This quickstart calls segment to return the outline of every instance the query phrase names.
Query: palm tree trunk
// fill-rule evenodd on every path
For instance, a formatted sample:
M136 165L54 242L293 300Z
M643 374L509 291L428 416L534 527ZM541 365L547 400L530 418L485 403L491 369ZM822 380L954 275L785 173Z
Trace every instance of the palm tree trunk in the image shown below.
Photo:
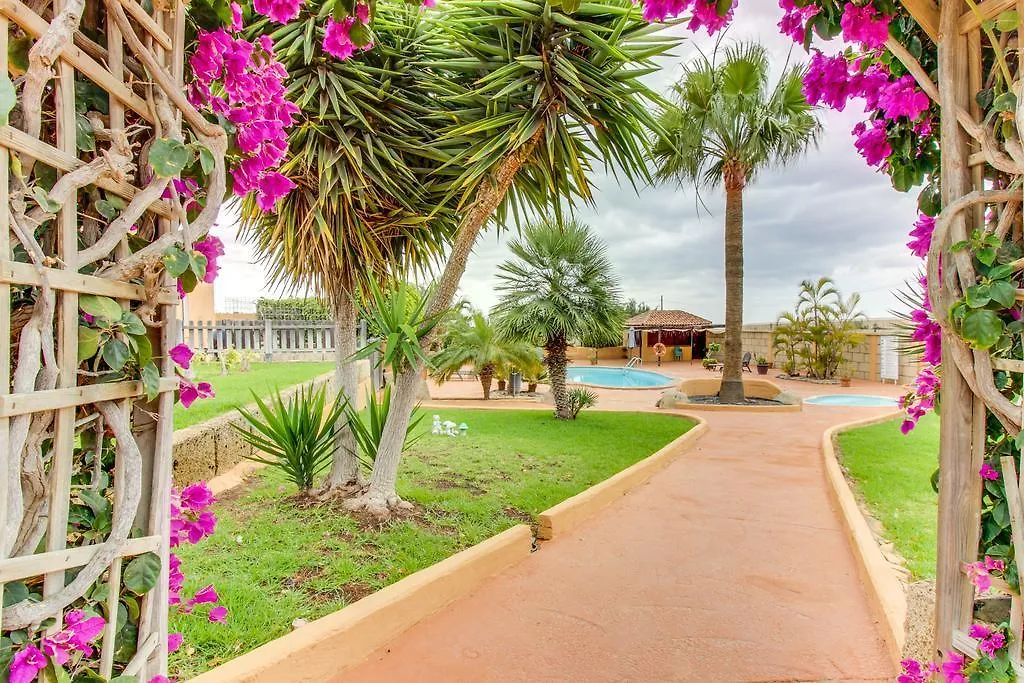
M743 215L742 184L726 183L725 235L725 263L726 295L725 299L726 315L723 366L723 375L719 398L721 403L742 403L744 399L742 372L743 278Z
M354 299L348 293L342 292L333 297L336 328L336 336L335 385L338 391L338 400L357 401L358 387L358 364L348 360L356 350L357 343L356 339L358 320ZM356 453L357 444L354 436L347 426L347 420L344 414L339 419L337 425L340 429L335 436L331 470L325 483L325 490L349 489L361 486L363 482Z
M493 367L489 364L482 368L479 377L482 387L485 400L489 400L490 396L493 377Z
M548 340L545 349L545 361L550 379L551 392L555 403L557 419L572 419L569 403L568 393L566 385L567 359L566 351L567 345L565 340L560 338L553 338Z
M450 308L465 269L468 258L480 233L506 195L520 169L528 161L543 136L544 128L540 127L529 141L504 158L491 180L483 182L477 189L476 196L459 225L448 260L441 276L436 282L435 289L427 313L428 317L437 316ZM365 509L383 518L390 510L403 504L395 490L398 468L411 416L420 387L421 363L394 377L392 402L368 486L362 496L345 503L351 509ZM424 348L429 347L436 332L423 339Z

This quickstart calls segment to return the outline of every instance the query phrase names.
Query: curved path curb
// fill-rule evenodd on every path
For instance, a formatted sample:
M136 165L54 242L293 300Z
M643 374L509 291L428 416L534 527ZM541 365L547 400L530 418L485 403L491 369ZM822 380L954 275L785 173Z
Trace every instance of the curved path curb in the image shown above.
M836 455L837 438L840 433L853 429L887 422L901 415L901 411L894 411L888 414L849 422L831 427L824 432L821 446L829 488L838 516L848 535L872 611L882 626L882 634L894 662L900 662L906 642L906 621L908 609L905 586L884 556L863 514Z

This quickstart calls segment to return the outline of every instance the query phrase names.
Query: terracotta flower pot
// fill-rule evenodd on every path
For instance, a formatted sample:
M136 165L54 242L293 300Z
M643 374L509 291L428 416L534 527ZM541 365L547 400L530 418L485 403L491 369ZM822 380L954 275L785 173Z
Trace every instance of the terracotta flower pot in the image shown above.
M840 380L840 386L843 387L850 387L852 382L851 383L851 378L847 377L841 377Z
M759 375L767 375L769 369L769 365L765 364L766 365L757 365L757 370Z

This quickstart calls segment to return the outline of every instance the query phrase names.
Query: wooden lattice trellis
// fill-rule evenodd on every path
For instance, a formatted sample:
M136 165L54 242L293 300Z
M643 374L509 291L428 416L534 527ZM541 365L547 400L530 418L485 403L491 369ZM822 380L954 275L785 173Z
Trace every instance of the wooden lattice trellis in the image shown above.
M904 6L936 45L939 80L933 82L907 50L891 40L887 47L908 67L922 87L941 106L941 195L943 211L938 220L928 261L929 295L943 329L943 357L940 454L939 531L935 633L936 655L956 651L978 658L978 642L967 634L974 619L975 588L966 567L977 561L981 529L983 481L978 474L986 455L986 423L991 418L998 418L1012 438L1021 429L1023 410L995 387L993 376L996 371L1024 373L1023 361L998 357L968 347L947 318L950 308L978 280L969 250L950 251L950 246L965 241L976 229L997 236L1002 241L1021 242L1021 176L1024 171L1024 151L1021 147L1022 109L1016 110L1016 132L998 143L975 97L990 81L990 69L996 69L990 21L1012 9L1024 18L1024 0L946 0L938 6L930 0L901 0ZM1016 558L1024 558L1024 501L1021 497L1022 486L1012 458L1005 457L1002 462ZM1024 601L1005 581L993 580L994 589L1011 595L1010 654L1019 678L1024 674L1021 645L1024 634ZM995 41L1000 52L1016 52L1018 31L1014 29ZM1021 98L1021 60L1018 54L1014 90Z
M22 430L28 429L29 439L42 427L39 480L46 489L41 546L23 554L0 548L0 585L16 581L41 581L43 599L59 595L70 578L66 570L79 570L108 557L97 580L107 582L106 614L117 614L122 592L122 567L128 559L150 551L160 556L162 569L157 586L142 598L136 653L119 671L146 680L167 670L168 567L173 395L178 383L166 351L176 343L175 306L178 300L171 280L161 272L151 280L104 276L104 263L124 262L130 254L124 235L111 231L90 237L83 228L80 194L98 188L130 202L141 193L146 199L145 214L136 222L150 226L152 239L179 229L173 202L157 199L166 186L146 179L145 149L154 136L181 136L180 114L168 115L167 94L157 92L147 76L150 69L118 27L128 25L183 92L184 4L155 2L151 13L135 0L119 0L124 25L114 20L110 4L80 2L77 10L82 26L72 23L73 41L56 42L52 76L41 85L38 110L42 123L36 136L24 122L31 112L20 111L22 125L0 126L0 175L11 180L0 185L0 208L5 226L0 232L0 334L12 344L0 357L0 471L11 485L0 485L0 533L19 523L11 497L28 477L20 461ZM130 311L144 309L154 356L161 373L157 398L147 403L142 381L96 382L78 367L79 296L109 296ZM130 537L69 548L67 528L76 433L102 419L109 434L120 435L113 477L115 496L131 516ZM46 164L62 179L85 169L108 153L127 155L92 177L90 185L77 185L35 237L55 247L45 260L32 259L13 219L12 202L25 193L25 164ZM52 387L37 377L29 391L12 390L21 358L13 352L27 323L20 308L12 310L12 291L37 304L52 292L55 378ZM0 53L7 55L10 40L33 40L34 50L53 37L53 27L73 0L41 0L30 5L14 0L0 2ZM87 80L107 92L109 112L95 120L96 152L80 152L76 143L76 84ZM116 619L108 619L100 647L100 674L109 678L115 670ZM17 85L20 106L31 109L33 102L25 103L25 71L8 59L8 72ZM60 631L63 609L57 609L51 632ZM40 377L50 367L44 349ZM106 41L89 39L99 33Z

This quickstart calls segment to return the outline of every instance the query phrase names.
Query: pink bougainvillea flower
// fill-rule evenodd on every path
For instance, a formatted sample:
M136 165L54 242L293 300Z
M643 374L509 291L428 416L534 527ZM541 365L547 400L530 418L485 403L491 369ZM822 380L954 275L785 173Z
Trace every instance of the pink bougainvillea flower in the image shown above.
M878 119L870 121L870 127L863 122L856 125L853 130L855 138L855 146L870 166L881 167L892 153L892 149L887 137L887 131L885 121Z
M149 683L172 683L170 679L163 675L157 675L149 680Z
M925 363L935 366L941 364L941 326L933 320L928 311L921 309L917 309L912 311L910 316L915 325L911 335L913 340L924 344L922 359Z
M224 606L216 606L210 610L208 617L209 621L215 623L220 623L225 621L229 610Z
M369 22L369 9L366 4L360 3L356 5L356 17L347 17L339 22L329 18L326 24L322 47L324 51L340 60L345 60L351 57L357 49L366 50L372 48L372 42L365 45L358 45L353 42L350 33L356 21L365 24Z
M979 475L982 479L994 481L998 480L1000 476L999 472L994 467L988 463L984 463L979 470Z
M996 559L986 556L984 560L972 563L966 565L966 573L971 581L980 592L988 591L992 585L991 574L995 572L1001 572L1005 571L1005 563L1001 560Z
M106 623L102 617L98 616L88 617L83 610L75 610L68 613L65 617L66 631L71 634L71 644L77 649L83 652L89 657L92 653L92 649L88 646L101 635Z
M647 22L663 21L667 18L677 16L687 10L692 3L692 0L644 0L643 17Z
M987 639L992 633L992 629L984 625L975 623L970 626L968 634L970 637L978 639Z
M16 653L11 662L8 678L8 683L30 683L35 680L39 672L47 666L46 656L32 643L27 643L25 647Z
M187 409L198 399L215 397L215 393L211 385L207 382L202 382L194 384L182 378L179 391L179 399L183 407Z
M269 17L275 21L283 24L288 22L298 16L300 8L303 3L302 0L254 0L253 5L254 11Z
M186 370L190 368L190 363L195 353L186 345L181 343L168 350L168 355L174 363Z
M967 679L964 675L963 671L966 661L964 655L954 651L949 653L946 659L941 665L941 672L945 677L946 683L967 683Z
M823 104L838 111L843 111L849 99L861 94L862 90L860 82L850 71L850 65L845 56L841 54L829 57L816 50L812 56L803 79L802 90L809 104Z
M183 634L179 632L172 632L168 634L168 652L173 653L179 649L183 641Z
M436 7L436 0L422 0L421 7L426 8L432 8Z
M996 658L999 650L1005 647L1007 641L1004 633L1000 632L993 633L979 644L979 650L991 659Z
M176 281L176 285L177 293L180 299L184 299L187 294L184 289L180 279Z
M215 499L213 494L206 482L199 482L187 486L181 491L180 498L180 503L181 507L191 511L201 511L213 503Z
M917 85L913 76L905 75L898 79L887 83L879 89L878 106L887 118L894 119L905 116L913 122L929 109L931 103L929 98Z
M180 559L172 552L169 557L169 605L177 605L181 603L181 592L184 582L184 576L180 569ZM172 534L171 545L174 546L178 545L177 540Z
M219 600L217 593L212 584L206 586L198 591L189 601L189 605L215 603Z
M1001 572L1005 571L1005 561L998 559L994 559L986 555L982 563L982 564L986 571L993 572Z
M230 6L232 14L232 19L231 30L236 33L242 31L244 27L243 22L243 15L241 6L236 2L231 2Z
M128 233L133 235L138 234L139 229L137 225L133 225L128 228Z
M926 683L930 674L922 664L918 660L909 659L900 662L902 670L901 674L897 679L897 683Z
M204 239L193 244L193 249L206 257L207 262L206 269L203 281L207 283L213 283L219 272L218 258L226 253L223 243L218 237L211 235L207 235Z
M843 15L840 22L843 39L848 42L859 43L866 51L882 47L889 36L888 26L889 28L890 17L877 12L872 2L859 6L851 2L846 2Z
M272 172L264 175L260 180L258 185L257 204L263 211L272 211L278 200L282 197L286 195L296 186L294 182L282 174L277 172Z
M724 15L719 15L716 0L694 0L691 19L688 25L689 30L695 32L701 28L705 29L708 35L713 35L721 30L730 23L733 17L734 10L738 4L738 0L732 0L730 7Z
M913 230L909 233L912 239L906 244L912 253L920 258L926 258L931 244L932 236L935 226L935 219L925 214L920 214L916 222L915 222Z
M813 4L803 7L797 7L793 0L779 0L779 7L784 10L784 14L778 25L781 33L790 37L797 43L804 43L807 22L821 10Z

